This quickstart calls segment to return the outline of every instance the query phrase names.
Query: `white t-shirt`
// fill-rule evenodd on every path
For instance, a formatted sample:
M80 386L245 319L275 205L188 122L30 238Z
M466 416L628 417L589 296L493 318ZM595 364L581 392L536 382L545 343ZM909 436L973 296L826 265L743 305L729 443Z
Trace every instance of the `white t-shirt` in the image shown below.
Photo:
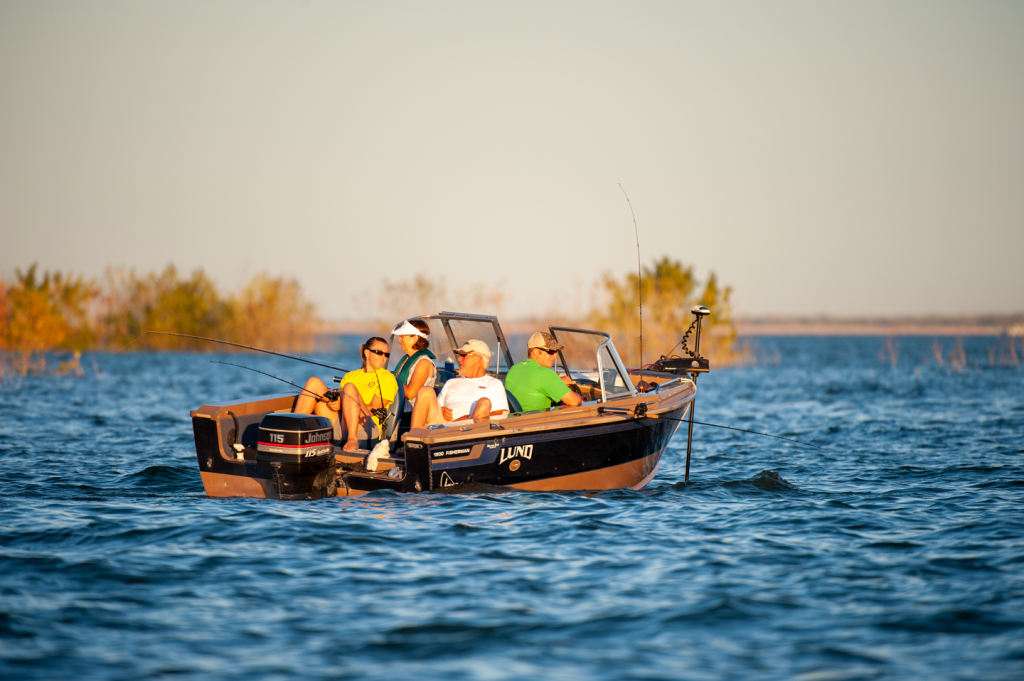
M438 399L440 405L453 411L453 420L471 414L478 400L485 397L491 400L491 411L503 410L508 413L509 409L504 386L498 379L487 375L477 378L454 378L447 381L442 389ZM507 413L492 418L497 419L506 418Z

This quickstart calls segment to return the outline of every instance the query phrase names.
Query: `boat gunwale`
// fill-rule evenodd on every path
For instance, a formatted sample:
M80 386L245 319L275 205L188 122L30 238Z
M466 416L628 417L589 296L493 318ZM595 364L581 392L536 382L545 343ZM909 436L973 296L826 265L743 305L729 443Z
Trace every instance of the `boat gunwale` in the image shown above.
M564 408L554 411L535 412L500 420L470 424L463 428L448 426L436 429L420 428L412 429L402 435L402 441L434 445L479 439L483 436L503 437L525 433L577 428L607 423L613 420L632 420L636 418L630 414L607 413L600 410L610 407L610 402L593 401L576 407ZM648 413L653 416L677 409L695 398L696 390L692 381L686 379L664 393L643 393L613 401L616 408L630 409L641 403L648 405ZM494 429L491 424L501 424L501 430Z

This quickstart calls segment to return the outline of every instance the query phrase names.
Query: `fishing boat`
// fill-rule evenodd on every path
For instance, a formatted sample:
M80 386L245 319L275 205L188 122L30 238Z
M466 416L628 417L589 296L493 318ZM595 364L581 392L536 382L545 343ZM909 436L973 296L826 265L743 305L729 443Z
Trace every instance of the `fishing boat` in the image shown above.
M298 394L293 392L260 396L240 401L204 405L191 412L199 470L207 496L282 499L310 499L358 495L378 490L415 493L475 483L535 491L641 489L657 475L665 447L688 415L687 477L697 376L709 368L707 360L699 356L701 320L710 312L703 306L693 307L694 321L686 335L696 328L695 349L685 357L662 359L648 367L627 371L609 334L601 331L550 325L549 331L561 346L554 369L573 380L584 401L578 406L523 413L509 392L510 415L504 419L411 429L402 389L390 406L382 433L391 444L389 455L368 461L369 449L344 452L328 418L292 413ZM486 372L502 381L515 361L496 316L444 312L415 318L428 324L437 371L437 391L454 376L455 350L469 339L484 340L492 350L492 364Z

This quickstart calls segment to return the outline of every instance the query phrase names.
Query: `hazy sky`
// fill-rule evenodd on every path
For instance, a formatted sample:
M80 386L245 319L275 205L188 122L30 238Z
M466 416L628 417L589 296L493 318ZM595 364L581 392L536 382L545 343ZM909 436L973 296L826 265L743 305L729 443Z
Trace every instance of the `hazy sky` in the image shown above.
M172 262L187 272L200 266L228 291L259 271L296 276L328 318L356 315L355 295L420 271L444 277L452 290L488 281L510 295L509 316L584 304L600 272L625 273L636 268L635 236L622 182L636 211L644 262L667 254L733 285L737 313L867 314L1024 310L1024 2L508 2L16 2L0 0L0 275L33 263L98 277L108 265L153 270Z

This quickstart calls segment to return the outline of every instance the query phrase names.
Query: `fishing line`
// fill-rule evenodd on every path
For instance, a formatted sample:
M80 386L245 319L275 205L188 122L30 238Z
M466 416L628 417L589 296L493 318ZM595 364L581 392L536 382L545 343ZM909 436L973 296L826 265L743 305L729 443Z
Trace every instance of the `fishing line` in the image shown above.
M829 450L818 446L793 439L745 429L741 429L724 425L693 421L694 424L714 427L732 430L778 439L828 452ZM673 420L689 423L689 421L681 419L670 419ZM658 417L667 419L670 417Z
M643 358L642 337L642 290L641 286L642 280L642 274L639 239L637 225L634 213L628 195L620 183L617 183L624 195L630 208L631 214L634 224L636 239L638 262L638 292L639 314L639 343L640 367L644 366Z
M660 415L647 413L645 402L637 405L632 412L624 408L613 408L599 407L599 412L630 416L637 418L650 418L676 421L682 423L691 423L690 419L682 419ZM761 432L737 428L730 426L697 421L693 419L692 424L721 428L778 439L827 452L827 449L808 443L793 439Z
M146 331L141 334L117 350L109 354L110 358L124 351L128 347L149 333L151 331ZM97 363L96 363L94 358L94 372L98 378L99 374L99 370L104 364L104 359Z
M153 393L124 409L123 409L109 418L114 419L137 406L170 389L173 386L167 386ZM174 378L175 383L179 378L183 378L189 376L197 371L205 365L201 364L182 376Z
M320 400L334 401L330 399L332 391L327 391L327 394L321 395L316 392L287 380L257 369L242 365L216 360L210 360L210 363L215 363L249 370L275 379L295 387L316 397Z

